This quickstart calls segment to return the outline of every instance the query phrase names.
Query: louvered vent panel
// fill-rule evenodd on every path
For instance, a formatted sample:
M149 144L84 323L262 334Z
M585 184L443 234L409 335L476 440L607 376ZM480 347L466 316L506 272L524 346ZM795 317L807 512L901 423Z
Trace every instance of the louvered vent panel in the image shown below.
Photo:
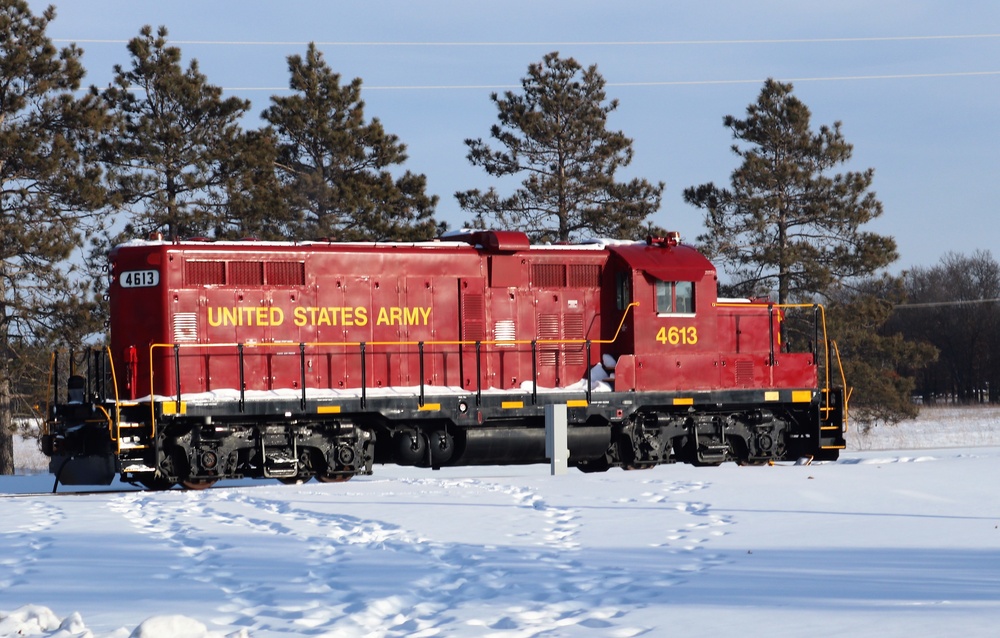
M192 312L184 312L173 314L173 343L197 342L198 335L197 324L197 314Z
M569 266L568 279L568 286L575 288L599 287L601 270L600 265L580 264L574 264Z
M563 333L563 339L585 339L583 314L568 314L564 316ZM568 343L563 347L565 354L564 359L564 363L568 365L583 365L585 362L585 345L582 343Z
M190 260L185 262L184 281L186 286L213 285L225 285L225 262L221 261L212 261Z
M496 322L494 333L494 339L499 342L513 342L516 338L516 331L515 322L512 320L501 320ZM512 343L499 343L498 345L504 346L507 345L515 345Z
M300 286L305 284L305 266L303 262L265 262L265 277L268 284L275 286Z
M229 263L229 272L228 285L233 286L259 286L263 284L263 262L237 261L233 261Z
M485 339L484 295L480 294L466 294L463 298L463 339L467 341L481 341Z
M735 368L736 384L738 385L749 386L753 384L754 376L754 365L752 360L737 360L735 363Z
M544 313L538 315L537 320L538 341L551 340L557 340L561 338L560 314L552 314ZM546 366L552 366L556 365L557 357L557 352L560 347L558 343L538 343L538 349L539 365Z
M532 285L536 288L562 288L566 287L566 266L563 264L532 264Z

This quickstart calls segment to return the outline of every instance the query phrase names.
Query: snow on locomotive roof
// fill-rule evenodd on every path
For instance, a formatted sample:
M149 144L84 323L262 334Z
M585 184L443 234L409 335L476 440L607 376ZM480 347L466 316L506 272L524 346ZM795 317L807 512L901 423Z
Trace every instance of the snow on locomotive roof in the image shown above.
M350 241L343 242L314 240L306 241L264 241L251 239L241 240L212 240L182 239L177 241L153 239L133 239L120 243L116 247L169 246L186 247L203 247L208 246L231 247L266 247L289 248L321 246L367 247L444 249L442 248L474 248L478 250L487 249L481 244L471 244L465 241L450 239L448 234L439 239L413 242L379 241L370 242ZM643 245L647 242L640 240L623 240L608 238L585 238L576 243L558 244L531 244L526 247L530 250L602 250L612 246Z
M341 242L314 240L306 241L270 241L250 239L240 240L213 240L183 239L174 241L168 240L156 240L132 239L117 245L118 247L149 246L172 246L195 247L215 246L230 247L238 246L243 248L252 247L282 247L287 248L319 246L378 247L468 247L469 243L457 241L441 241L435 240L419 242Z

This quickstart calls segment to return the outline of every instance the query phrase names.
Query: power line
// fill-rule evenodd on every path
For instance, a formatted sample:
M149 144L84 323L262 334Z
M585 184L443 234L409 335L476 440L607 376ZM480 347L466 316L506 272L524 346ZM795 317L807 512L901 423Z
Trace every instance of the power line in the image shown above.
M962 300L935 302L911 303L893 305L894 309L909 309L954 306L968 305L988 303L1000 302L1000 298L992 298L988 299Z
M470 41L436 42L400 41L252 41L226 40L171 40L170 44L181 45L256 46L306 46L311 43L318 46L345 47L487 47L584 46L685 46L837 43L927 41L989 39L1000 38L1000 34L980 34L850 37L767 39L681 40L637 41L537 41L513 42L491 41L478 42ZM129 40L115 39L80 39L60 38L51 40L57 43L99 44L127 44Z
M867 75L788 78L778 78L779 81L796 83L807 82L831 82L938 78L999 76L1000 71L972 71L967 72ZM414 90L505 90L522 88L521 84L478 84L474 85L370 85L365 85L363 90L399 90L403 91ZM755 79L654 81L644 82L607 82L606 87L641 87L674 86L761 84L766 79ZM225 91L239 92L262 91L286 91L291 90L286 86L279 87L222 87Z
M953 72L931 73L866 75L846 76L808 77L778 79L783 82L812 82L901 79L919 79L926 78L959 77L990 76L1000 75L1000 71L973 71L969 72ZM607 83L607 86L655 86L688 85L735 84L762 83L763 79L744 79L740 80L707 80L685 81L643 82L619 83Z

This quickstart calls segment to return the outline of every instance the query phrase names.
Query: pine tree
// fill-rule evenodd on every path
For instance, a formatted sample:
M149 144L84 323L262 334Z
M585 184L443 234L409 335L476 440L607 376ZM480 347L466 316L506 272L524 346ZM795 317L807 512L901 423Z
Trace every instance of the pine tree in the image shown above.
M707 232L698 238L708 252L734 279L726 293L750 295L777 293L777 303L830 301L830 335L840 342L847 381L857 389L852 399L856 417L867 423L893 423L912 414L909 395L914 385L912 375L936 356L932 347L906 342L901 336L881 330L892 312L886 301L898 286L893 280L875 276L897 258L895 239L862 230L862 225L878 217L884 208L871 189L874 170L833 174L834 169L850 159L853 148L844 139L838 122L815 133L810 129L810 110L792 94L792 85L768 79L755 103L748 106L746 120L727 115L723 120L738 142L731 149L744 161L731 175L731 189L721 189L710 183L684 190L685 201L705 210Z
M586 235L632 239L645 233L647 217L659 208L664 183L653 185L642 179L616 183L615 171L629 165L633 158L632 141L621 132L606 130L608 115L618 107L618 100L606 101L605 82L594 64L585 70L573 58L561 59L555 51L545 56L542 62L529 65L528 74L522 81L523 95L508 91L501 97L495 92L490 97L497 107L499 123L491 126L491 137L502 147L496 151L481 139L466 139L469 161L495 177L525 175L520 188L508 197L502 197L493 186L484 193L477 189L455 193L460 206L476 215L475 225L523 229L536 241L569 241Z
M217 239L240 239L250 237L263 240L283 240L292 238L298 233L300 217L289 205L290 196L287 188L280 181L276 172L278 153L274 131L269 126L262 129L244 132L235 140L230 156L221 159L220 168L225 178L219 193L220 204L213 234Z
M285 187L290 209L299 220L292 237L300 239L333 238L340 240L414 240L432 238L436 232L436 223L432 216L438 197L426 195L426 177L408 171L396 178L389 170L407 161L406 148L395 135L387 133L377 118L366 121L361 93L362 81L356 78L350 84L340 85L340 76L331 70L314 44L310 44L304 58L298 55L288 56L291 96L272 96L270 105L261 116L273 127L278 149L277 171L280 181Z
M770 79L766 81L756 103L748 106L746 120L727 115L723 120L738 142L731 150L744 161L731 175L731 189L721 189L710 183L684 190L685 201L706 211L707 232L698 238L710 255L721 262L732 277L735 288L745 294L776 291L779 304L820 293L839 280L866 276L892 263L897 257L894 239L861 230L862 225L882 215L882 205L871 188L874 170L829 174L833 169L849 160L853 149L843 138L840 121L815 133L810 129L810 110L792 94L792 85Z
M86 235L102 221L98 214L105 202L100 171L91 153L98 133L109 123L99 101L92 95L75 98L85 72L81 63L82 50L73 45L58 50L44 33L56 14L52 6L36 17L24 0L0 0L0 473L12 474L14 416L27 412L26 396L16 389L30 386L23 375L34 376L43 387L45 376L30 355L59 340L91 332L92 299L67 260L80 250Z
M186 70L181 67L181 49L167 45L167 29L161 26L154 37L151 26L146 26L127 44L132 66L115 65L115 83L101 94L108 105L119 118L119 128L106 139L104 154L110 181L132 217L125 234L144 236L157 230L168 237L206 235L219 224L227 199L223 191L230 178L223 169L236 151L242 135L239 120L250 107L249 102L235 97L222 99L222 89L209 83L200 71L196 60L192 60Z

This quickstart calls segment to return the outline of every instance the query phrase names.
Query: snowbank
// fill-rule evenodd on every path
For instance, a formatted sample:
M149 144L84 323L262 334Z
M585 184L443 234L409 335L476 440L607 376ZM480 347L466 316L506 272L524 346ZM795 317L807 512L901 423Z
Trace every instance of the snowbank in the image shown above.
M849 451L836 463L705 468L677 465L642 471L549 476L547 466L448 468L438 471L386 466L344 484L282 485L251 480L201 492L115 492L33 497L52 488L48 474L0 477L0 493L27 495L0 499L0 636L39 636L45 638L231 638L451 636L455 637L729 635L737 627L742 637L771 638L776 625L817 638L838 636L993 635L1000 620L999 512L992 507L1000 447L949 447L968 440L993 441L1000 409L926 409L921 419L860 438L872 451ZM925 448L946 434L948 447ZM907 451L885 449L897 439Z

